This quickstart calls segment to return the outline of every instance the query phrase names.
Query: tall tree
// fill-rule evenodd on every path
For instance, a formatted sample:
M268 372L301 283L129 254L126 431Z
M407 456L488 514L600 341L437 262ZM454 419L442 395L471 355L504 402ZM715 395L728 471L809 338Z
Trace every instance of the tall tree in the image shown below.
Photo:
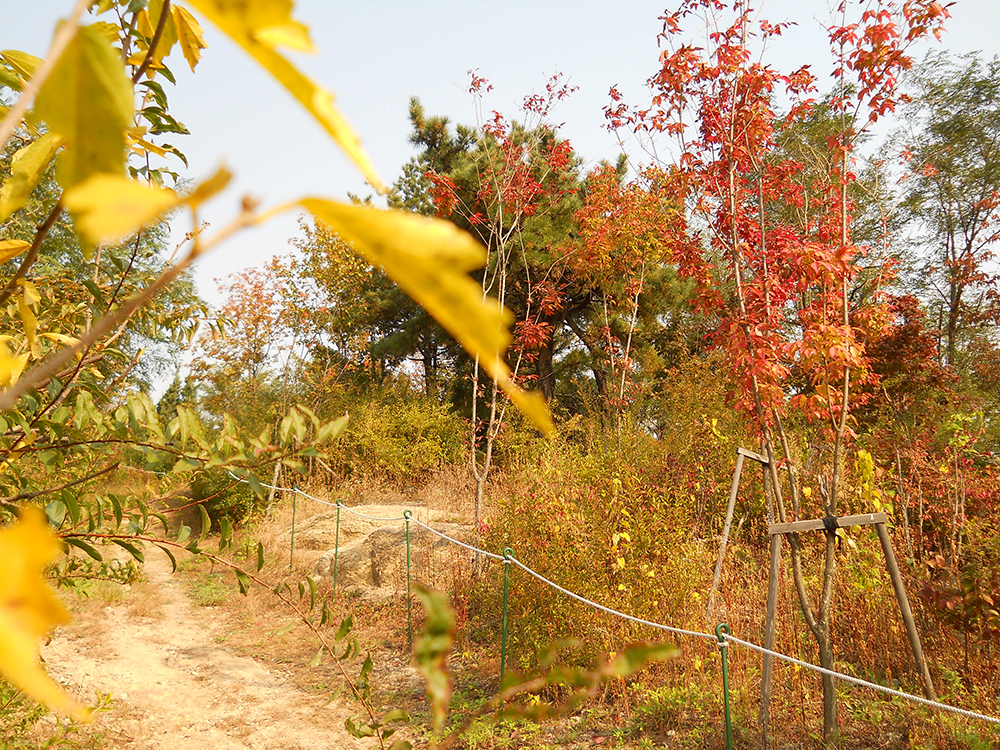
M904 155L904 203L918 232L918 276L924 283L931 311L939 311L943 340L942 352L945 364L960 365L964 346L973 340L974 328L1000 323L1000 298L995 287L1000 277L992 266L994 245L1000 237L1000 58L984 62L975 54L956 59L944 53L928 56L913 74L914 98L906 113L910 129Z
M699 283L701 306L720 317L715 341L726 353L738 386L737 401L753 420L769 460L769 519L774 512L781 521L811 511L803 483L816 484L823 516L837 516L842 503L845 452L853 434L849 426L858 384L870 377L862 341L881 323L878 309L858 309L850 290L858 274L859 249L851 235L853 159L858 136L898 104L897 77L911 63L905 52L908 43L937 27L944 12L938 3L883 3L863 11L859 23L847 22L848 3L841 3L830 34L840 88L831 101L838 127L825 142L830 152L817 211L804 222L789 223L790 207L802 205L804 185L789 178L803 167L780 152L779 131L811 110L814 80L806 68L784 75L758 60L750 47L782 32L782 27L759 19L750 3L737 0L727 8L716 0L686 0L676 12L665 15L660 70L650 80L652 104L634 111L617 100L608 111L612 127L629 127L648 135L666 133L674 138L680 157L677 165L664 165L677 196L691 216L687 237L674 250L683 272ZM818 645L821 665L834 668L831 621L836 565L835 535L827 533L817 602L807 589L801 540L790 535L793 578L802 614ZM808 474L792 446L784 423L796 411L818 422L828 451ZM834 680L824 675L824 742L836 742L837 708ZM779 118L774 107L779 94L798 102L786 118ZM705 40L688 41L684 27L693 21L704 29ZM794 372L804 376L805 387L794 388Z

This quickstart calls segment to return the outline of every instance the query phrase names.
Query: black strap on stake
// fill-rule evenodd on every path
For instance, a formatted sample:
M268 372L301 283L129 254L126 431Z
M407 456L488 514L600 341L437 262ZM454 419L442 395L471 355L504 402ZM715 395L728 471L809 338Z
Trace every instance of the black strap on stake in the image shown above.
M840 528L838 517L828 515L822 519L824 528L829 536L834 536L837 541L837 547L839 550L840 542L840 538L836 536L836 529Z

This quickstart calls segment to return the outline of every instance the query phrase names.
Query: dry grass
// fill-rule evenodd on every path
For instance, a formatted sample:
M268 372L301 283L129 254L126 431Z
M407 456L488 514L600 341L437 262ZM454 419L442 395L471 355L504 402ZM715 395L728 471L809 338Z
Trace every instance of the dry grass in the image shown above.
M588 745L598 737L617 747L716 747L721 731L721 680L717 651L709 642L683 642L680 657L631 681L608 686L600 700L573 719L556 723L540 733L517 735L516 746ZM296 617L266 589L254 586L246 597L232 595L236 587L233 575L203 560L182 563L182 574L193 588L209 580L221 580L231 594L217 603L228 624L220 639L235 652L278 665L299 689L329 695L344 681L337 667L327 659L317 668L307 666L320 646L307 627L301 623L282 636L274 633ZM840 563L835 643L844 669L919 693L892 591L883 575L870 580L861 574L879 567L862 552L843 553ZM375 601L332 592L328 580L319 589L319 600L330 608L335 623L351 615L362 655L372 652L376 704L404 708L419 715L424 709L422 686L407 656L407 608L403 597ZM458 549L434 571L416 571L417 576L452 592L460 630L452 665L456 675L459 713L470 710L495 687L499 669L498 645L492 603L496 592L471 585L468 555ZM905 704L888 703L851 689L841 695L841 714L846 748L988 748L976 743L982 727L934 715ZM292 497L278 497L264 519L238 532L233 547L234 562L253 570L258 540L265 547L265 565L259 576L271 584L288 583L293 589L310 574L323 550L297 547L289 572L289 534L293 510ZM411 492L384 484L351 482L335 486L312 485L305 489L316 496L352 504L412 504L444 511L452 521L471 517L471 486L458 469L436 474L426 486ZM775 669L771 725L776 748L816 747L822 728L821 692L817 676L779 662ZM764 600L766 596L766 550L734 542L728 553L722 587L725 619L737 636L762 644ZM983 693L972 697L967 686L976 684L1000 694L1000 681L987 651L973 653L970 666L949 670L958 675L948 684L945 665L962 664L962 646L948 629L936 624L912 597L939 689L949 701L963 701L988 712ZM729 660L734 711L739 747L757 747L760 662L758 654L732 647ZM816 663L815 645L801 617L790 580L781 581L776 650ZM687 581L660 619L697 630L707 630L703 602L688 589ZM701 570L708 581L718 547L707 542L691 545L683 567ZM138 584L128 593L129 611L135 616L155 616L157 595ZM296 525L331 509L300 497L295 503ZM502 747L517 730L499 731L467 746L481 748ZM344 665L350 676L357 676L360 660ZM428 544L425 533L413 535L414 546ZM414 604L415 629L419 627L420 609ZM581 606L580 618L591 617ZM808 571L819 569L808 560Z

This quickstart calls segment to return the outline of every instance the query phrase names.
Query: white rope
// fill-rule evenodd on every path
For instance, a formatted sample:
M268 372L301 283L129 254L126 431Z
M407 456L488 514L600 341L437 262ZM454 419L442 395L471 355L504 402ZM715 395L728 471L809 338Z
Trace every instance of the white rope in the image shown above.
M723 633L722 637L728 641L777 658L785 661L838 679L890 695L932 707L962 715L969 718L976 719L1000 725L1000 719L917 696L818 666L762 647L727 634Z
M536 578L553 588L578 601L599 610L633 622L673 633L711 640L716 640L715 636L705 633L681 629L650 621L641 619L604 606L583 597L558 585L525 565L511 555L509 560Z
M332 503L313 496L297 488L294 491L307 498L331 507L338 507L356 516L369 520L383 522L392 522L405 520L405 516L393 517L378 517L372 516L356 511L340 502Z
M268 489L272 489L278 491L284 491L286 492L293 491L288 488L280 487L271 485L261 482L258 479L258 483L263 487ZM249 483L247 479L240 477L236 475L231 471L227 469L227 472L232 478L242 482Z
M439 531L411 516L410 520L414 523L420 526L434 534L452 543L471 551L502 562L506 559L501 555L495 554L468 544L453 538Z
M411 515L388 518L372 516L358 512L339 502L331 503L308 494L297 488L291 489L271 486L261 483L263 487L283 491L292 491L321 504L342 509L359 517L375 521L388 522L409 520L438 536L468 550L498 561L513 563L532 576L554 589L577 601L596 609L628 621L676 634L716 641L716 636L706 633L678 628L635 617L594 602L559 585L538 573L514 557L498 555L465 543L451 537L418 520ZM728 634L722 633L723 645L727 641L828 676L882 693L974 719L1000 725L1000 719L910 694L809 663L763 647ZM232 477L240 481L248 481L229 472Z

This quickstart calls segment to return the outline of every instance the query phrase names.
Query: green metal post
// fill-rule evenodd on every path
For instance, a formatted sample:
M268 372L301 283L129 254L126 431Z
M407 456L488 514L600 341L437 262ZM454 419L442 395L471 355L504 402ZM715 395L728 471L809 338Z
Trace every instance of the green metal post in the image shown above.
M406 523L406 549L407 571L407 617L408 639L409 646L412 651L412 607L411 584L411 559L410 536L410 525L411 511L407 510L403 513Z
M721 622L716 629L716 636L718 640L718 645L721 654L724 698L724 707L726 730L726 743L727 750L732 750L733 746L732 739L732 726L731 722L729 688L727 649L727 642L723 636L731 634L731 630L727 624Z
M339 531L341 507L342 503L338 498L337 505L337 512L335 538L335 555L333 571L333 585L334 593L336 593L337 587L337 578L339 549Z
M293 510L291 526L290 550L289 573L292 573L293 567L294 545L295 524L296 512L296 502L298 491L297 487L293 487Z
M500 686L502 691L504 682L506 657L508 613L508 592L510 559L513 555L513 551L510 547L506 547L503 552L504 562L503 614L502 619L501 669L500 676Z

